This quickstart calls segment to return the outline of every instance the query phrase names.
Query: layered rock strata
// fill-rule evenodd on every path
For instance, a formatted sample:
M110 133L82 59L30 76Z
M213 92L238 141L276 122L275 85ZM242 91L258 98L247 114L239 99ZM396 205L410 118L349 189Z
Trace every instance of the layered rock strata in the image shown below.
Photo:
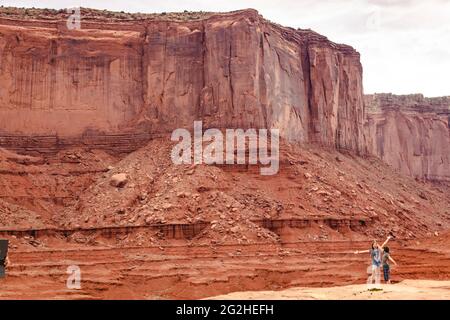
M192 128L193 120L203 120L204 127L231 128L277 128L288 141L310 142L339 149L347 149L360 153L364 148L362 127L363 119L362 70L358 53L349 46L336 44L310 30L295 30L274 24L264 19L254 9L221 14L203 14L194 19L160 15L129 16L133 19L122 19L100 12L82 9L81 30L68 30L65 17L61 12L45 10L31 17L23 13L5 14L5 8L0 20L0 137L0 145L11 148L11 139L21 139L25 145L36 136L43 137L54 136L56 141L63 139L78 140L87 135L94 138L112 135L148 135L166 133L180 127ZM104 148L116 149L113 142Z
M426 98L421 94L409 95L376 94L365 96L365 100L367 116L366 129L366 137L369 152L376 155L403 173L419 178L425 178L429 180L443 180L450 181L450 97Z

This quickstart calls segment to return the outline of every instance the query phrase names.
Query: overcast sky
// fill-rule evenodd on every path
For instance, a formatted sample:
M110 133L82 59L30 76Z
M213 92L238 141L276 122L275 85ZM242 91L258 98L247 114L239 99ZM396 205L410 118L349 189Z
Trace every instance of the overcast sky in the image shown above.
M247 8L255 8L265 17L272 21L291 27L310 28L326 36L333 41L351 45L359 51L364 69L364 93L389 92L400 94L415 93L423 93L428 96L450 95L450 0L276 0L217 0L213 1L199 0L129 0L125 1L101 0L0 0L0 4L6 6L59 8L79 6L118 11L139 12L166 12L187 10L192 11L228 11Z

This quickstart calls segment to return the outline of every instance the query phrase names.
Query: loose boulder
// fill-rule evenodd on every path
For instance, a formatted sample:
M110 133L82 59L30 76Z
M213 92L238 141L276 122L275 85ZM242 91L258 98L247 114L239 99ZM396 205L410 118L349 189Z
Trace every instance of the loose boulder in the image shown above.
M112 176L110 180L110 185L118 188L122 188L123 187L127 184L128 180L127 175L124 173L120 173Z

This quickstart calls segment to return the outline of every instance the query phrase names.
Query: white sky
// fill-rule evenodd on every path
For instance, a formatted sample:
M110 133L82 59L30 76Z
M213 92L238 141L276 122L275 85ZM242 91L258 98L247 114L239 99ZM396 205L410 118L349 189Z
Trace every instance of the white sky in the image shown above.
M326 36L333 41L351 45L359 51L364 69L364 93L389 92L398 94L421 93L427 96L435 96L450 95L450 0L277 0L218 0L214 1L198 0L128 0L124 1L106 0L0 0L0 5L21 7L62 8L79 6L120 11L153 13L151 12L192 11L228 11L247 8L257 9L265 18L289 27L310 28Z

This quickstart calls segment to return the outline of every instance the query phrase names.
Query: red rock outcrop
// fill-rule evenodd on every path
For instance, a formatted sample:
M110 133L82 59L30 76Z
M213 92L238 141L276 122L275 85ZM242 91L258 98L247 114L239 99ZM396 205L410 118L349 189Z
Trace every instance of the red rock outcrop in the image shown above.
M334 43L310 30L296 30L271 23L264 19L253 9L221 14L201 14L196 18L168 15L125 15L122 19L101 11L82 9L81 30L67 30L66 17L61 11L39 10L31 17L18 9L14 13L4 8L0 18L0 137L0 145L24 150L53 151L66 141L71 145L82 144L122 151L135 148L133 135L143 136L168 132L179 127L191 128L194 120L202 119L206 127L279 128L283 137L290 141L313 142L322 145L361 152L364 147L362 124L363 119L362 70L358 53L351 47ZM115 143L115 135L130 137Z
M369 152L379 157L403 173L419 178L425 178L429 180L450 181L450 97L430 98L424 98L421 94L411 95L374 94L365 96L366 112L367 112L366 133Z
M350 47L334 44L311 31L287 29L266 21L252 10L224 14L190 13L156 15L115 13L83 9L82 30L67 31L65 11L1 8L0 17L0 237L10 240L8 276L1 281L0 299L123 299L194 299L241 290L263 290L296 286L332 286L366 281L366 255L353 255L354 250L368 249L371 239L393 235L390 246L401 268L394 270L394 281L413 278L448 279L449 269L448 230L450 226L449 188L444 184L433 184L400 174L376 157L355 157L353 152L366 152L364 129L371 133L371 122L364 128L364 112L359 55ZM175 165L169 157L173 144L164 134L179 126L189 127L199 118L211 127L279 127L286 140L320 144L331 148L280 142L280 174L262 177L257 165ZM82 269L82 290L63 290L74 263ZM353 150L342 153L332 148ZM389 139L387 130L381 142Z
M62 149L82 145L111 151L116 154L136 150L152 137L167 133L178 127L192 128L193 120L203 120L205 127L230 128L279 128L282 136L288 140L350 150L354 152L375 154L404 173L417 177L438 180L449 180L448 99L426 99L420 96L396 97L388 95L367 96L365 112L362 85L362 69L357 52L349 46L337 44L310 30L295 30L266 21L254 9L227 13L131 14L82 9L81 30L68 30L66 24L68 14L64 11L2 8L0 13L0 146L19 152L39 154L54 154Z

